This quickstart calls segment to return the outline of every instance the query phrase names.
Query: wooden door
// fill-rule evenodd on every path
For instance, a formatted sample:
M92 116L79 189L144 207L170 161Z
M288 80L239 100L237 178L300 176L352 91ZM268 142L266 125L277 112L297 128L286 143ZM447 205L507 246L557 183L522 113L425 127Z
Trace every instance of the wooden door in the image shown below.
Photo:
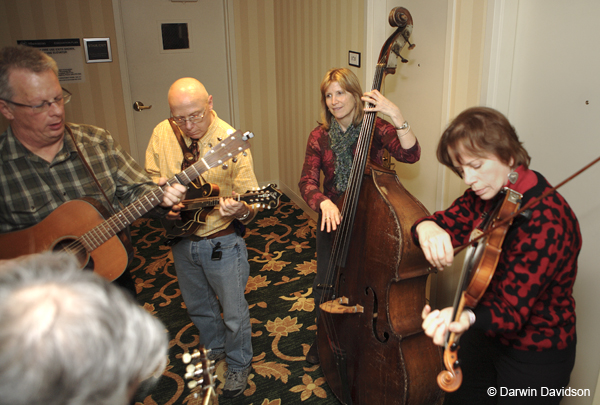
M153 128L160 122L170 116L167 98L168 89L175 80L182 77L194 77L202 82L214 99L214 108L219 117L232 124L232 108L230 74L234 67L228 62L227 15L226 1L202 0L183 2L160 0L119 0L123 37L125 50L128 81L124 79L124 87L129 81L130 100L125 89L126 108L132 109L128 112L131 154L140 164L144 165L145 153ZM133 105L136 101L152 108L134 111Z

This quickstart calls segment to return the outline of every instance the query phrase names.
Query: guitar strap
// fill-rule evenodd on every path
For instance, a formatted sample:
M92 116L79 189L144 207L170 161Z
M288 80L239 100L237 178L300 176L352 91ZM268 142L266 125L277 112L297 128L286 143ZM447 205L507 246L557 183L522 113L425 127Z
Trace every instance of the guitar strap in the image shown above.
M93 179L98 189L99 189L106 200L108 205L108 209L110 210L112 214L116 214L112 202L108 198L95 175L93 171L87 162L76 141L73 133L69 126L65 123L65 128L70 135L72 139L78 154L86 169ZM120 202L119 203L123 209Z
M169 118L168 120L179 144L183 153L184 159L182 163L182 169L185 169L198 160L197 153L198 155L197 149L194 153L186 144L182 137L181 129L179 127L174 121L173 118Z

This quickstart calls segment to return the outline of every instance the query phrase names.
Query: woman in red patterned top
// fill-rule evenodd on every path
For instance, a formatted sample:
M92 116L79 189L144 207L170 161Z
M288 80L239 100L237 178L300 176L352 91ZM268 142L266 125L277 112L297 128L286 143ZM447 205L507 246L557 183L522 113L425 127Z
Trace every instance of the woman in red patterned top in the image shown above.
M460 348L458 354L463 375L462 385L456 392L446 395L446 404L558 404L569 381L575 358L576 337L575 322L575 303L572 293L577 271L577 259L581 246L581 236L577 219L566 201L557 191L532 206L526 215L516 217L506 236L499 261L490 284L476 307L464 310L459 321L450 323L453 308L432 311L428 305L423 310L423 328L436 344L443 346L447 329L460 335ZM437 149L438 160L459 175L470 188L447 209L421 219L413 227L413 238L421 247L428 261L440 270L453 263L453 248L467 243L471 234L502 199L502 190L507 187L523 195L521 206L552 188L541 174L528 169L530 157L520 142L514 129L502 114L490 108L477 107L466 110L453 120L442 136Z
M398 107L376 90L363 93L356 75L347 68L336 68L328 71L321 83L321 124L311 132L308 141L304 163L299 186L302 197L312 209L319 213L320 226L317 230L317 273L313 286L313 294L318 318L320 314L319 304L323 293L316 285L324 283L331 251L332 233L340 223L341 215L336 203L340 196L345 192L365 111L379 112L390 117L392 124L377 117L370 153L371 160L381 166L384 147L398 162L413 163L420 159L420 147L414 134ZM306 356L308 363L318 364L319 360L315 342ZM372 103L373 108L364 109L363 102ZM323 174L323 192L320 188L321 170Z

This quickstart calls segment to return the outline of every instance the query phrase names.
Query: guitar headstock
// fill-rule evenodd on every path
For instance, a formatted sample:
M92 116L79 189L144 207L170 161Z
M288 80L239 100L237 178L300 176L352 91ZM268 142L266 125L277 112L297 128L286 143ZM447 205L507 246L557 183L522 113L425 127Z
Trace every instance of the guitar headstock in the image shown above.
M196 390L196 388L201 387L194 394L194 396L202 396L203 400L203 404L208 402L211 397L216 397L216 394L214 390L214 379L215 363L208 358L208 350L201 345L199 349L195 349L192 353L184 353L182 357L182 361L187 364L185 378L186 380L190 380L187 387L191 390Z
M249 140L255 136L252 132L247 132L243 133L239 130L228 134L228 137L223 140L204 155L203 159L210 168L218 166L250 147L250 143Z
M250 147L250 139L254 137L254 134L250 132L240 133L242 131L228 130L228 136L217 145L207 152L204 156L171 179L167 181L167 185L171 185L176 182L180 184L187 185L195 179L205 171L220 165L224 163Z
M271 184L256 190L250 190L245 193L242 199L249 204L255 204L259 208L273 209L277 207L282 193L276 189L277 185L275 184Z

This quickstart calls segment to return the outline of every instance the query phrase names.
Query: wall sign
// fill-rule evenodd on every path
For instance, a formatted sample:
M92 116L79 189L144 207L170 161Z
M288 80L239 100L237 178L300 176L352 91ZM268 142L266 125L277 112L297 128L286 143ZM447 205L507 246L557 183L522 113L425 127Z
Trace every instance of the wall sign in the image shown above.
M60 82L67 82L76 83L85 81L83 60L81 50L81 43L79 38L71 39L57 39L35 40L17 40L18 44L29 46L37 48L50 56L56 61L59 70L58 77Z
M86 58L86 63L93 63L112 62L112 54L110 44L110 38L83 38Z

